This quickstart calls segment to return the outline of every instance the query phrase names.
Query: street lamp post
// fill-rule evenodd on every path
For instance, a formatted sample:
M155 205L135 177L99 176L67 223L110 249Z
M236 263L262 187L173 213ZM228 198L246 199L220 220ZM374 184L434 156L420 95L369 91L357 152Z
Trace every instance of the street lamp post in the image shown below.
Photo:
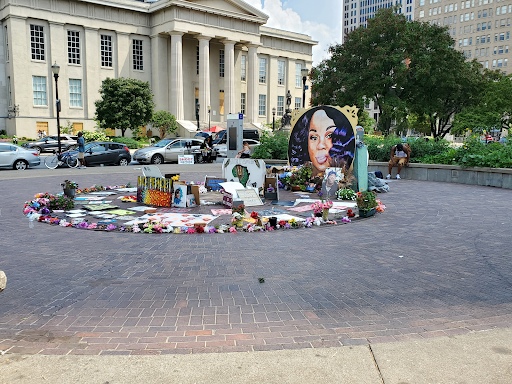
M302 107L305 108L305 102L306 86L306 82L309 71L307 68L302 68L301 71L303 83L303 103Z
M272 125L273 131L275 131L275 117L276 109L274 106L272 109L273 120Z
M57 64L56 61L51 67L54 75L56 90L56 99L55 104L56 102L57 122L58 144L58 152L60 155L61 151L61 147L60 126L60 117L61 103L58 96L58 80L60 68Z
M209 104L208 109L208 129L209 131L211 127L210 126L210 118L211 108Z
M198 132L200 130L199 115L200 105L198 102L196 105L196 111L197 127Z

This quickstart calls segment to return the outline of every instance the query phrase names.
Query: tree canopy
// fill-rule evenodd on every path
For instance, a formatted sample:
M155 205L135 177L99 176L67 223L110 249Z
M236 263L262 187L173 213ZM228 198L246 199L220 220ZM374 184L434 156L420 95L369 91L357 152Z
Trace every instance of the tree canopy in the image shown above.
M126 130L130 129L134 132L138 132L139 128L145 125L151 121L153 114L154 107L153 96L149 83L129 78L122 78L114 79L108 78L103 81L100 91L101 99L95 102L96 112L96 119L101 128L116 128L121 130L123 137Z
M154 113L152 120L153 126L163 129L167 133L172 133L176 131L178 127L175 116L169 112L164 110L159 110Z
M450 130L453 117L463 110L479 104L487 81L481 70L481 66L475 61L467 62L463 54L454 48L454 42L447 32L447 28L415 21L408 21L404 15L395 13L396 7L378 10L375 18L369 19L367 28L358 28L348 34L344 43L331 46L329 50L332 55L311 70L313 104L356 105L363 109L365 99L372 99L378 105L380 112L378 128L385 133L389 133L392 119L404 122L409 114L416 115L416 123L429 123L431 134L436 138L443 138Z

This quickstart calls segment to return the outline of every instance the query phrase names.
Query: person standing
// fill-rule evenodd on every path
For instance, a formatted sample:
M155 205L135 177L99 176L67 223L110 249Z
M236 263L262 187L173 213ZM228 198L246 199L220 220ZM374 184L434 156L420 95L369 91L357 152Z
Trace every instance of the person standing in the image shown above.
M83 134L81 131L77 133L78 139L77 141L78 145L78 158L80 162L80 168L86 168L84 157L85 149L85 140L83 136Z
M407 144L403 144L399 143L391 148L389 165L388 166L388 174L385 179L391 179L391 172L394 165L398 166L398 170L397 172L396 179L401 179L400 172L403 166L409 166L409 162L410 158L411 150L410 146Z

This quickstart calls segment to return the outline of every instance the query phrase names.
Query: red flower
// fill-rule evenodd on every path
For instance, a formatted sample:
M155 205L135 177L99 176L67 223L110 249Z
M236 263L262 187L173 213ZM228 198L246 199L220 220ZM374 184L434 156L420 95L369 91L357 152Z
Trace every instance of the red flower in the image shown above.
M258 213L254 211L253 211L250 216L252 217L250 218L257 219L258 217Z
M200 225L196 226L196 228L195 228L197 233L204 233L204 227L202 226L198 226Z
M284 226L286 223L286 221L282 220L281 221L280 220L278 224L281 226Z

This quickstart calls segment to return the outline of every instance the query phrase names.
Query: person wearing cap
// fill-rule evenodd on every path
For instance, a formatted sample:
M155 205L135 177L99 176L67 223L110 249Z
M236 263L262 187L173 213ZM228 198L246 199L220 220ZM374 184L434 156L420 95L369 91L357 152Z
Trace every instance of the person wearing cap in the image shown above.
M338 189L338 184L336 179L337 175L335 171L332 170L328 171L327 176L324 180L321 191L324 198L329 199L335 197Z

